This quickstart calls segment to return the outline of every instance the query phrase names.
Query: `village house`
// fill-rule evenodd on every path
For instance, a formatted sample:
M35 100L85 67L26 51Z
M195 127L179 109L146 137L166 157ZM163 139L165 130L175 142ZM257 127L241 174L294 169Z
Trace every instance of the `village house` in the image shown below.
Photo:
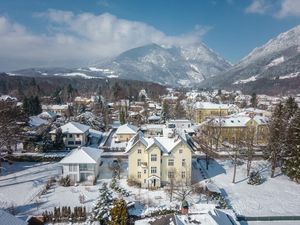
M87 144L88 140L89 131L90 127L86 125L75 122L70 122L60 127L61 130L64 137L63 139L64 141L65 147L70 148L74 148L79 146L83 146ZM50 131L52 141L55 141L56 135L58 129L57 129Z
M177 134L169 137L158 137L146 138L142 132L138 132L130 141L127 146L125 152L128 156L128 179L136 181L144 188L157 188L171 183L178 182L187 184L191 183L193 149L188 143L186 137Z
M194 119L197 123L201 123L202 122L208 118L215 117L226 116L230 114L235 113L238 111L238 107L234 105L230 104L219 104L208 102L196 102L194 105Z
M61 105L42 105L42 109L45 113L45 111L49 112L53 112L57 114L58 116L62 116L66 115L68 110L69 110L69 105L65 104Z
M127 123L120 126L119 126L114 135L115 142L127 142L137 133L138 129L138 128L133 125Z
M100 167L101 158L102 150L96 148L86 147L78 147L72 151L59 162L63 168L63 177L69 176L72 183L84 182L89 185L93 184L95 180L98 176L100 171L99 167Z

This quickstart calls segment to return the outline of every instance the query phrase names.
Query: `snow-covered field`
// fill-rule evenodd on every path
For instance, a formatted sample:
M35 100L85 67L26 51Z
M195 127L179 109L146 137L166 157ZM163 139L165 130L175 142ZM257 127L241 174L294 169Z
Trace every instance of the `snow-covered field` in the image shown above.
M285 216L300 215L300 185L289 180L287 176L280 174L278 170L276 178L270 178L270 167L267 161L254 161L253 166L256 170L260 170L262 175L265 180L261 185L254 186L247 184L246 168L245 164L238 166L237 171L236 183L232 184L233 166L230 161L214 161L210 164L208 173L211 178L218 186L228 199L230 204L237 214L248 216Z
M3 208L14 206L17 212L21 212L26 211L33 207L34 207L34 202L35 196L39 194L42 190L50 177L54 177L60 174L61 170L57 163L35 163L23 162L21 163L15 163L11 165L7 164L3 165L5 169L2 176L0 176L0 208L5 207Z

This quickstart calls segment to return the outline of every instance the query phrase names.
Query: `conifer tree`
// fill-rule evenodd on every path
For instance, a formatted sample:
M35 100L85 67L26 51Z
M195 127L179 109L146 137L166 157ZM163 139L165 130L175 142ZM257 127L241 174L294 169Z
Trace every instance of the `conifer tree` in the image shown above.
M163 102L162 111L162 115L161 117L164 122L166 122L169 118L170 120L170 107L167 101L165 99Z
M113 207L111 210L111 225L127 225L129 221L128 220L128 213L126 201L122 199L117 199L119 200L115 200L114 203Z
M257 104L258 102L256 93L252 93L250 101L251 105L251 107L256 108L257 106Z
M99 196L96 203L93 208L91 215L90 221L99 221L101 225L105 225L109 223L108 222L110 218L110 211L112 207L113 202L112 195L111 191L108 188L106 183L105 182L99 190Z
M281 102L275 108L275 109L272 115L269 126L270 127L270 131L268 147L269 153L269 159L271 163L271 177L274 177L275 173L275 170L279 162L282 151L284 147L285 133L285 119L284 108Z
M298 107L297 103L296 103L294 98L290 96L286 101L284 106L285 110L285 114L286 120L288 123L289 121L293 116L297 110L298 108Z
M287 129L286 136L286 145L284 157L283 156L282 172L286 174L290 179L295 181L299 183L300 181L300 110L299 108L293 117L292 117Z

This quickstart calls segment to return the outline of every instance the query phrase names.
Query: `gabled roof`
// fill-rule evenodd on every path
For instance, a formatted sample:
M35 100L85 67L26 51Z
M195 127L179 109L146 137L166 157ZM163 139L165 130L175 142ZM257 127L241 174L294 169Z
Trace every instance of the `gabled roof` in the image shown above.
M96 148L86 147L80 147L73 150L60 161L60 164L95 164L101 158L102 150Z
M7 212L3 211L5 210L0 209L0 225L27 225L27 222L24 221L12 215Z
M182 142L186 144L189 148L192 152L193 151L192 147L187 143L187 139L179 134L172 138L166 137L161 137L145 138L143 133L140 130L135 136L130 139L125 150L125 153L129 152L138 142L141 142L146 148L146 150L153 146L153 145L157 145L162 152L167 154L171 152L178 144Z
M62 133L65 133L78 134L82 134L84 133L90 129L90 126L89 126L75 122L70 122L66 124L62 126L61 125ZM57 131L55 130L54 130L49 133L54 133Z
M127 124L122 125L119 127L118 128L116 132L117 136L119 134L136 134L138 130L138 128L130 124L126 123Z
M194 104L194 108L197 109L228 109L234 106L235 105L225 104L218 104L210 102L197 102Z
M149 218L135 221L135 225L197 225L201 224L208 225L231 225L233 224L230 219L228 215L224 212L220 210L216 209L214 209L206 212L196 213L198 214L180 215L170 214L166 215Z
M41 113L37 116L41 117L48 118L54 119L53 118L57 117L57 114L53 112L49 111L45 111Z

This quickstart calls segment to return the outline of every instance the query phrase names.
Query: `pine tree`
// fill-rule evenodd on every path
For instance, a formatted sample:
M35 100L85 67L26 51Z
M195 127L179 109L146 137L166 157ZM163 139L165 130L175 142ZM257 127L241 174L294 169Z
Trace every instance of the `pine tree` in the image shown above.
M110 218L110 210L112 207L113 202L112 195L111 191L108 188L106 183L105 182L99 190L99 194L100 193L96 203L93 208L91 215L90 221L99 221L101 225L106 224L107 224Z
M125 114L124 110L122 109L124 108L120 108L119 111L119 116L120 124L122 125L126 123Z
M282 104L283 103L281 103L276 106L271 118L269 126L270 127L270 131L268 147L269 151L269 160L270 158L272 168L271 169L271 177L274 177L275 173L275 170L279 162L283 147L284 147L285 133L285 119L284 108Z
M287 122L292 118L296 111L297 111L298 107L297 103L296 103L294 98L290 96L286 101L284 106L285 110L285 115Z
M162 115L161 117L164 122L166 122L169 118L170 120L170 107L167 101L165 99L163 102L162 111Z
M128 220L128 213L126 201L122 199L119 199L114 201L113 207L111 210L111 225L127 225L129 221Z
M250 101L251 105L251 107L256 108L257 106L257 104L258 102L256 93L252 93Z
M300 181L300 110L299 108L293 117L292 117L287 129L286 142L286 150L284 156L282 167L282 172L286 174L290 179L295 181L299 183Z

